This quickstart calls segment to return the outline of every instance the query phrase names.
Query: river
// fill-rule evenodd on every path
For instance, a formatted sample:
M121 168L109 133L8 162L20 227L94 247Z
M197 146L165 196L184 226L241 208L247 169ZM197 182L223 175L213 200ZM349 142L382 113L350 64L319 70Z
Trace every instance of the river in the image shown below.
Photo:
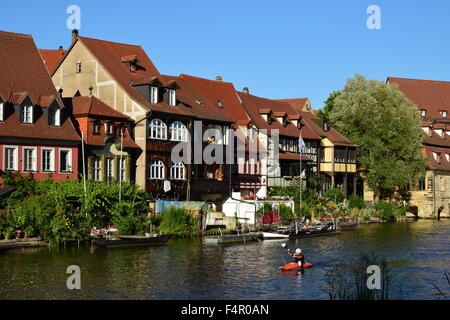
M387 260L391 269L390 274L393 280L390 290L393 297L404 299L434 299L437 292L433 284L450 291L443 272L450 267L450 220L439 221L421 221L405 223L370 225L364 225L355 230L343 232L341 235L290 241L289 246L293 248L301 247L308 261L316 264L313 269L307 269L303 275L281 274L278 267L290 261L280 241L270 241L229 245L203 245L199 239L170 241L166 246L152 247L102 249L84 248L44 248L13 251L0 253L0 299L156 299L160 300L223 299L276 299L328 299L325 289L325 275L327 268L336 263L348 263L364 252L374 252ZM69 291L66 286L67 277L66 270L69 265L78 265L81 269L81 290Z

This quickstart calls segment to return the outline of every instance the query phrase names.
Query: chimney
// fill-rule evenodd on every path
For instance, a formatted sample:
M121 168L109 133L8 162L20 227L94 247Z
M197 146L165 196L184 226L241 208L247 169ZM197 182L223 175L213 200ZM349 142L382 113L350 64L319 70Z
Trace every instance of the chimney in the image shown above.
M79 33L78 35L78 30L74 29L72 32L72 45L78 37Z
M63 46L59 46L59 50L64 50Z
M58 91L60 97L62 98L63 96L63 90L61 87Z
M92 96L93 94L93 88L91 85L89 88L89 95Z
M244 87L243 89L243 93L249 94L249 88L248 87Z
M222 76L216 76L216 81L223 81L223 80Z

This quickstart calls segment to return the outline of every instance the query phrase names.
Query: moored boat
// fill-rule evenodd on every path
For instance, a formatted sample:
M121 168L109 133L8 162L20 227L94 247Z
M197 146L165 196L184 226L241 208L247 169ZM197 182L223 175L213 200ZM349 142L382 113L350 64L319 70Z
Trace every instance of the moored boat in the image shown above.
M274 233L262 232L260 234L260 238L264 240L271 240L284 239L288 239L289 237L289 235L282 234L278 233Z
M143 245L157 245L166 243L170 239L170 235L165 235L163 236L142 237L138 236L120 236L113 238L91 237L92 242L96 245L102 247L124 246Z

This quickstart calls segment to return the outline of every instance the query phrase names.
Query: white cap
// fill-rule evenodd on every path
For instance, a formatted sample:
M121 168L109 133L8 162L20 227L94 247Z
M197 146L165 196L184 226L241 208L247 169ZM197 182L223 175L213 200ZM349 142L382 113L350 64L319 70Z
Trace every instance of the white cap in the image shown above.
M296 252L297 254L301 254L302 252L302 250L301 249L297 249Z

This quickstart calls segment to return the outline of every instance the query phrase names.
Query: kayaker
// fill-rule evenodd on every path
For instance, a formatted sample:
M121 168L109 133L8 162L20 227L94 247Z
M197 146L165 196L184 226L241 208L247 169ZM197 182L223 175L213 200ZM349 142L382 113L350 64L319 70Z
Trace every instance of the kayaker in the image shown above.
M300 266L303 266L305 263L305 258L302 253L302 250L300 249L298 249L294 252L293 253L291 249L288 249L289 255L293 257L296 263L299 263Z

